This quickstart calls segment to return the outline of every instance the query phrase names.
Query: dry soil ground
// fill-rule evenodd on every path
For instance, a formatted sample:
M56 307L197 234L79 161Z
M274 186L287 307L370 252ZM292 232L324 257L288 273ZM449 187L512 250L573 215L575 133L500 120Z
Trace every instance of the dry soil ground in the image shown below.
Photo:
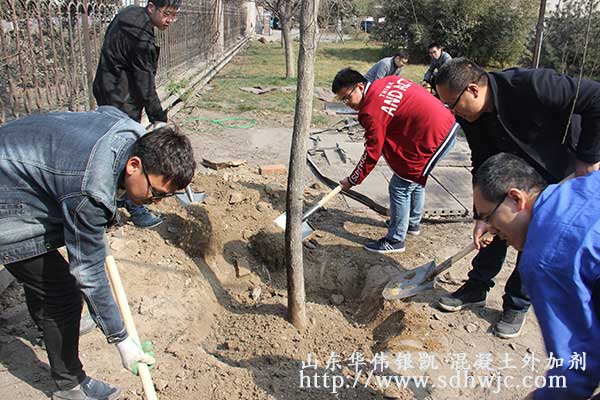
M436 307L438 297L456 289L469 269L469 260L463 260L441 287L404 301L384 302L380 295L382 287L396 271L415 267L433 259L444 260L470 241L470 223L423 224L421 236L408 238L406 253L386 257L366 252L360 247L366 240L380 237L385 233L384 218L368 210L352 209L339 197L310 220L317 229L312 242L304 249L308 321L307 328L299 331L286 321L287 300L282 235L272 223L285 206L285 175L259 176L256 165L287 159L289 131L269 130L267 120L253 130L222 130L190 135L199 158L247 158L247 165L215 171L201 167L194 180L194 188L207 192L206 204L182 209L174 198L166 200L155 208L167 219L157 230L140 230L129 224L110 233L113 249L142 340L152 340L158 363L152 374L161 400L231 399L381 399L387 397L403 399L522 399L529 391L522 377L543 375L545 355L538 327L531 311L521 338L502 340L491 335L490 326L499 318L504 283L514 265L515 255L512 251L485 308L445 314ZM20 286L15 284L0 296L0 400L45 399L53 389L44 350L31 344L36 334L27 313ZM126 399L142 399L140 380L122 370L116 349L106 343L99 329L81 338L81 356L88 374L124 387ZM419 388L415 382L397 390L395 380L387 386L383 376L429 376L428 386ZM312 204L327 191L313 177L307 177L306 202ZM357 355L381 361L384 353L391 370L369 374L373 367L379 371L382 363L362 365ZM190 117L220 117L192 108L175 117L181 122ZM247 275L237 278L235 265L247 266ZM308 365L309 356L320 363L314 368ZM343 378L342 388L333 390L334 379L338 386ZM536 360L533 373L530 360ZM476 379L494 379L487 383Z

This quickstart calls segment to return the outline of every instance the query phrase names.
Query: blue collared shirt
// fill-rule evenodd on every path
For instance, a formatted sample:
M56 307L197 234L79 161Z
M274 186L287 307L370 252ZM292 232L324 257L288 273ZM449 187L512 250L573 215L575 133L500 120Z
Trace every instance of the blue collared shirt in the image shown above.
M566 376L566 388L540 388L535 393L535 399L567 399L572 400L589 398L600 382L600 188L600 172L595 172L586 176L568 181L561 185L550 185L540 195L534 205L533 212L519 266L521 277L528 291L540 325L547 352L565 363L549 370L547 376ZM576 363L574 357L580 356L582 362L585 353L585 365Z

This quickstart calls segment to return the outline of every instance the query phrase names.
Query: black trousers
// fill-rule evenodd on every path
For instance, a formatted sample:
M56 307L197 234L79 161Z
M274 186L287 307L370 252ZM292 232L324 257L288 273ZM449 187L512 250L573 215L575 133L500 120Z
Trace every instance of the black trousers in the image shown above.
M474 258L472 262L473 269L468 274L469 280L475 281L487 287L488 289L494 286L493 278L500 272L506 256L507 246L506 242L496 236L491 244L480 250ZM522 283L518 269L520 257L520 252L517 258L516 266L506 283L503 298L503 310L513 310L521 312L526 312L529 308L531 304L526 289Z
M68 264L58 251L54 250L46 254L14 263L5 265L8 271L23 283L28 310L38 327L42 329L47 352L50 364L52 377L60 390L68 390L78 385L86 376L79 358L79 325L83 305L82 296L75 279L70 273Z

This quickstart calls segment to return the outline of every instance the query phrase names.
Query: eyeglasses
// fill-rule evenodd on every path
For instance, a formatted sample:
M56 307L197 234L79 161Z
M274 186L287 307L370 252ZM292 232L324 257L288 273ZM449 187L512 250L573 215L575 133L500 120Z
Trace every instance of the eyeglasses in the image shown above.
M356 84L355 84L350 92L346 95L338 99L342 102L342 103L347 104L350 99L350 98L354 92L357 86Z
M460 93L456 99L452 104L453 105L448 105L448 103L444 103L444 106L451 111L454 110L454 109L460 100L462 96L466 91L471 83L472 84L473 84L479 81L484 74L485 73L481 73L475 80L468 83L465 86Z
M479 220L489 225L489 222L499 207L504 201L506 198L507 194L504 194L504 195L500 201L487 216L481 216L475 209L474 212L474 218L475 220Z
M173 22L177 20L177 12L164 12L162 8L158 8L158 11L167 19L173 21Z
M153 187L149 179L149 177L145 170L145 169L142 163L142 170L146 178L149 191L151 192L151 197L147 200L155 201L159 201L165 198L174 196L177 193L169 192L157 192Z

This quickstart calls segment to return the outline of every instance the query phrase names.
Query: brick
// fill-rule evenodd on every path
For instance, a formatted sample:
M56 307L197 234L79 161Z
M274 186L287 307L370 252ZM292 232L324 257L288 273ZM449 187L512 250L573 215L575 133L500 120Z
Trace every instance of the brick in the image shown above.
M259 171L260 175L275 175L282 174L286 173L287 169L285 165L279 164L275 164L273 165L263 165L259 166Z
M251 274L250 266L248 260L244 258L237 258L235 267L236 269L236 276L239 278L246 276Z

